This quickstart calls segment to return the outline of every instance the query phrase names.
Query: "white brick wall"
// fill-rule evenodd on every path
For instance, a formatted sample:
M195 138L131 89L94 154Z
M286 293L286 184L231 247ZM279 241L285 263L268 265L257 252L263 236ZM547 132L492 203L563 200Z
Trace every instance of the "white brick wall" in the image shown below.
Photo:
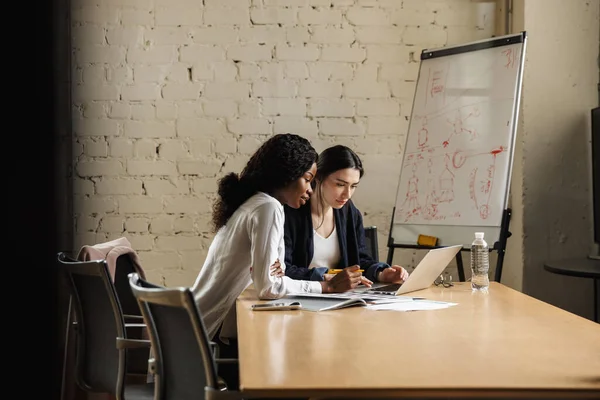
M209 225L217 179L228 171L239 171L253 151L273 133L294 132L309 138L318 150L337 143L349 145L362 155L367 173L355 199L365 216L366 225L379 225L382 258L395 194L401 153L409 117L420 52L424 48L453 44L493 36L495 1L432 0L73 0L73 72L76 248L126 235L138 252L151 280L169 285L191 285L201 266L212 237Z

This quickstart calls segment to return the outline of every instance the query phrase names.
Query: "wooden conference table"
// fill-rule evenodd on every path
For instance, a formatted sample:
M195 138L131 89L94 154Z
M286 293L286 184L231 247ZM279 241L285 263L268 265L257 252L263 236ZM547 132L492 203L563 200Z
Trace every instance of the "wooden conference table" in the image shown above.
M425 298L459 303L447 309L414 312L376 311L358 307L326 312L292 311L275 311L253 312L249 306L258 302L251 287L237 301L241 392L246 397L398 397L424 398L451 396L467 397L582 398L600 398L600 325L492 281L488 294L470 292L470 283L458 283L449 288L435 287L413 293Z

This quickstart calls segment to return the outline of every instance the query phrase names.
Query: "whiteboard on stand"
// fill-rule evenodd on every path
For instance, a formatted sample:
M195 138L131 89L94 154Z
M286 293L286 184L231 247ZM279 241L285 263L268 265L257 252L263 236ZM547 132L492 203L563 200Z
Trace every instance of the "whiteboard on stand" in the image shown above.
M475 231L485 231L485 239L491 247L499 239L504 211L507 207L514 150L526 39L525 32L517 35L511 35L469 43L464 45L423 51L402 162L390 235L394 244L416 244L419 233L437 237L439 246L461 244L467 246L473 241Z

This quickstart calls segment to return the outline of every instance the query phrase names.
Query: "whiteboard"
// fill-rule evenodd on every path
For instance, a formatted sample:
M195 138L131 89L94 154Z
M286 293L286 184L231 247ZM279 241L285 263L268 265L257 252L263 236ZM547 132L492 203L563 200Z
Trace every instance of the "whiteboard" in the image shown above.
M507 207L513 158L525 48L525 32L451 47L422 51L419 72L405 145L396 197L391 234L394 243L416 244L418 234L424 234L438 237L440 246L472 243L475 231L483 231L490 246L499 239L503 214Z

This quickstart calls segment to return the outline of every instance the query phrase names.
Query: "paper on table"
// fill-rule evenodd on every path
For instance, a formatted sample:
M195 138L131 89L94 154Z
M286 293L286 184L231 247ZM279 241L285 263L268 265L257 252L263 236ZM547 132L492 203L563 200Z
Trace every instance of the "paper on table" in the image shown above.
M367 301L372 300L386 300L386 302L403 302L407 301L409 302L422 298L417 297L407 296L398 296L386 295L372 294L361 292L348 291L343 293L330 293L326 294L318 293L290 293L290 296L299 297L329 298L346 299L362 298Z
M448 308L457 304L457 303L442 302L438 301L426 300L414 300L416 301L385 303L387 304L368 305L367 308L373 310L382 310L407 311L411 311L434 310Z

